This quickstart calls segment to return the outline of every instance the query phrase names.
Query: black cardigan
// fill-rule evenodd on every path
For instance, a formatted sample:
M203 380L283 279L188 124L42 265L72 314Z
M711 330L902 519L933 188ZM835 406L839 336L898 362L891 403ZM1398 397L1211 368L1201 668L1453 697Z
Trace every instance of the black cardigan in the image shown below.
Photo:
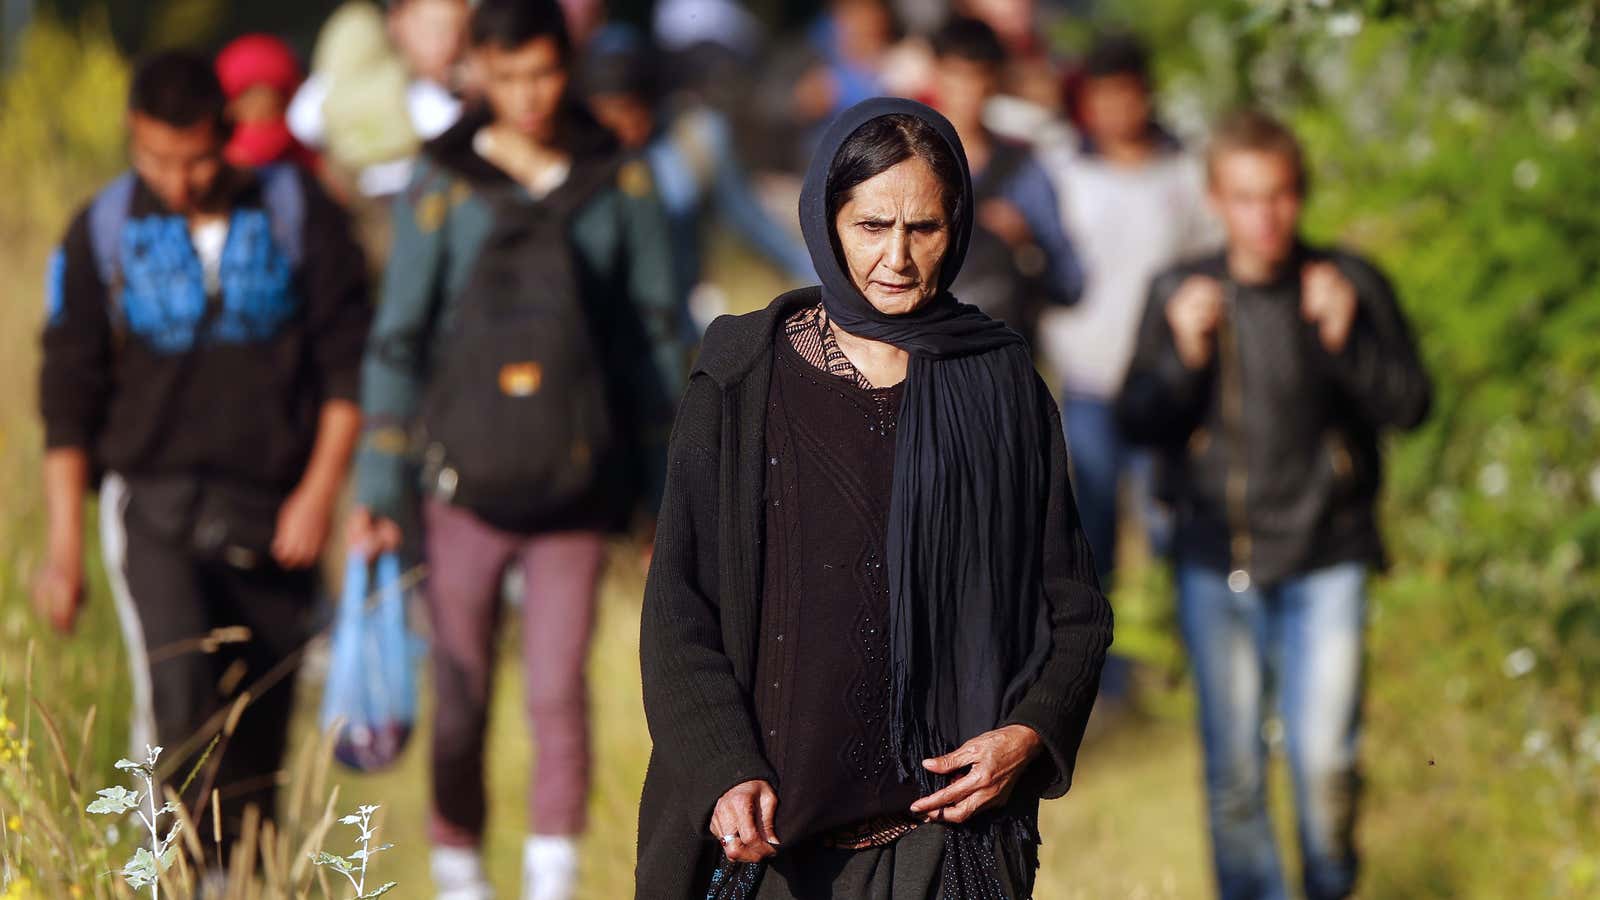
M761 750L751 700L760 616L765 417L775 333L791 313L820 299L816 287L786 293L763 311L713 322L680 407L669 446L667 480L641 622L641 658L644 706L653 746L641 800L635 897L696 900L706 886L700 882L721 849L707 831L711 810L724 792L743 781L776 778ZM1043 555L1043 582L1051 611L1053 649L1041 676L1006 721L1034 728L1048 750L1013 794L1012 803L1026 807L1066 793L1113 629L1111 610L1095 579L1073 500L1059 413L1042 380L1038 382L1041 414L1049 417L1051 483Z

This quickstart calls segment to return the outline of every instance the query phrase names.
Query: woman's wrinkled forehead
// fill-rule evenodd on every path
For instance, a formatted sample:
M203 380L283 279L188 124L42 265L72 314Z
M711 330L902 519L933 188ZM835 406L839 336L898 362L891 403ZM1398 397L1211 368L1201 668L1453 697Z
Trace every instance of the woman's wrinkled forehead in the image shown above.
M862 185L898 168L902 178L911 177L913 169L918 181L931 183L937 191L948 218L958 209L967 184L960 146L953 146L929 123L902 113L877 117L863 122L843 139L832 155L825 180L825 188L834 212L858 194Z
M839 215L849 206L858 214L869 214L877 218L922 223L935 220L942 225L948 225L954 204L952 195L960 189L943 181L928 161L917 155L912 155L858 184L845 193L839 205Z

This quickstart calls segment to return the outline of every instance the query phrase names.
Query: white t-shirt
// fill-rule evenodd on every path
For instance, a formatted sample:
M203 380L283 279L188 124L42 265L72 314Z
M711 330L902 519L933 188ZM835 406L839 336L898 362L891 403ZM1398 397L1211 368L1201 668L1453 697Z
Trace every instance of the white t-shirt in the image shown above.
M1119 391L1131 358L1151 279L1161 271L1181 261L1220 248L1222 235L1206 203L1203 166L1191 156L1171 151L1137 167L1116 165L1097 155L1042 156L1060 192L1063 224L1085 270L1085 291L1076 306L1046 310L1039 329L1040 345L1059 386L1067 392L1110 401Z
M229 230L229 220L223 217L190 226L191 242L202 267L205 290L208 297L220 294L220 271L223 254Z
M533 180L528 182L520 182L532 199L541 200L565 183L571 171L571 162L570 158L547 166L539 172ZM493 160L493 134L487 129L481 129L474 135L472 145L476 154L493 165L499 166Z
M463 105L448 89L431 80L415 79L407 87L406 104L413 129L423 141L431 140L448 130L460 117ZM314 72L299 87L285 114L289 129L302 144L319 149L325 146L325 126L323 110L329 87L324 76ZM371 197L389 196L401 192L409 182L413 160L406 158L375 164L364 168L358 175L358 188L362 194Z

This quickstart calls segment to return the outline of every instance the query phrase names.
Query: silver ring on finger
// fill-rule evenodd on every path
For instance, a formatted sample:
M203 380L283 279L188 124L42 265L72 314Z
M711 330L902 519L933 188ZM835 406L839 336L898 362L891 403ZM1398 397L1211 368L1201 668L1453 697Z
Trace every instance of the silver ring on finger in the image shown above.
M729 833L721 836L720 840L725 847L731 847L738 839L738 835L735 833Z

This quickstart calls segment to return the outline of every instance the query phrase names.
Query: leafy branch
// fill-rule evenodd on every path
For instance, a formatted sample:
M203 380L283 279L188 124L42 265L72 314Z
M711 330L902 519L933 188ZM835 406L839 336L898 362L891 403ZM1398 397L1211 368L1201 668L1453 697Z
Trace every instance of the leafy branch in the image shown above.
M358 807L358 812L340 818L338 823L358 826L360 846L348 858L322 851L312 854L311 859L315 865L327 867L345 876L357 893L354 900L372 900L386 894L396 886L396 882L387 882L368 893L365 887L368 864L374 855L392 848L393 844L371 845L376 836L376 830L371 823L372 815L380 805L363 805Z
M122 874L127 883L136 890L147 886L151 888L153 900L159 900L159 876L172 865L178 849L176 840L181 828L181 819L174 818L164 838L159 835L160 816L177 812L177 806L170 800L157 809L155 798L155 768L163 748L146 746L147 756L143 763L121 758L115 764L116 769L131 773L143 783L143 792L116 786L99 790L98 797L87 806L86 811L95 814L120 815L132 812L146 826L150 839L150 847L139 847L123 867Z

